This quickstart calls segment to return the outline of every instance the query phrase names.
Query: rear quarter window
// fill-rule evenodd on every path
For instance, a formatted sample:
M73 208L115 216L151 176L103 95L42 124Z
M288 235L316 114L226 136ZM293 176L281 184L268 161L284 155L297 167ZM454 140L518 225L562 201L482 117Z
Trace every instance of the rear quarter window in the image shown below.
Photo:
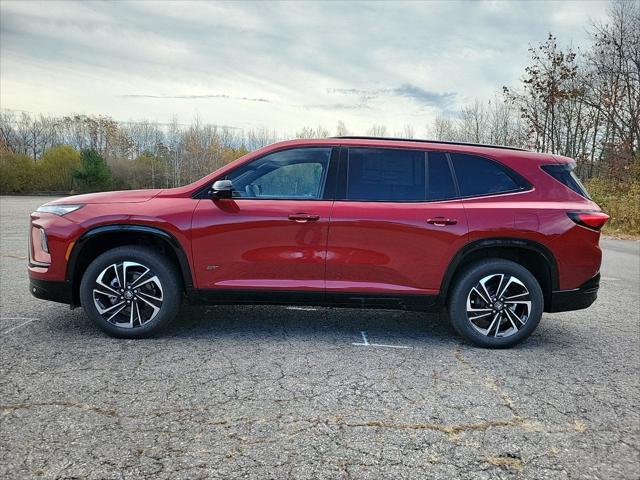
M558 181L575 192L584 197L591 200L591 198L583 184L580 181L573 171L575 167L575 163L569 163L565 164L557 164L545 165L540 168L544 171Z
M466 197L496 194L518 191L524 188L524 181L518 178L504 167L496 162L482 157L467 154L451 153L451 157L461 196Z

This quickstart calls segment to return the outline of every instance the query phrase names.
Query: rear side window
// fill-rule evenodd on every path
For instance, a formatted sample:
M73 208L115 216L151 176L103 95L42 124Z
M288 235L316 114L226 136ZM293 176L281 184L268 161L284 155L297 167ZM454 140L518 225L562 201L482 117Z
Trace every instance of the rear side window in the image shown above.
M575 165L574 163L569 163L565 164L559 164L545 165L541 167L545 172L564 185L580 195L588 199L591 199L586 189L575 174L573 172Z
M461 196L465 197L503 193L507 192L520 190L522 186L505 168L495 162L482 157L472 155L453 153L451 156Z
M369 201L425 201L426 195L425 152L416 150L405 150L370 148L350 148L348 152L347 183L346 199L350 200Z
M455 186L448 160L446 154L442 152L428 152L428 199L431 201L438 201L452 199L456 197L456 193Z

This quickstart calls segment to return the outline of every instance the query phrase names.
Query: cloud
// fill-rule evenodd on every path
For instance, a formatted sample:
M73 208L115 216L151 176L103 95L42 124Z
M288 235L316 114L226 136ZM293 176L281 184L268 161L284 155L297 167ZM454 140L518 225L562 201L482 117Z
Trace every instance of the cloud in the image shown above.
M456 95L456 93L450 92L446 92L440 93L436 92L432 92L410 84L404 84L393 90L396 95L406 97L426 106L433 106L442 108L451 103Z
M270 100L263 98L239 97L222 94L204 94L182 95L162 95L140 94L124 94L118 96L124 98L139 98L162 99L202 99L215 98L246 101L268 103L272 103Z
M110 115L115 118L169 120L174 116L182 123L188 123L195 117L213 124L228 123L246 128L268 127L284 131L296 131L302 125L334 125L341 119L351 131L365 131L373 124L386 124L391 132L413 122L417 131L439 112L455 111L475 99L489 99L502 85L515 85L529 60L528 46L544 40L551 29L563 44L585 45L589 18L601 18L608 2L466 2L444 1L418 2L187 2L118 2L44 1L14 2L0 1L0 104L5 108L55 114L81 113Z
M365 105L372 100L387 96L396 96L408 98L412 100L419 105L432 107L445 108L452 103L457 93L449 92L433 92L407 83L394 88L367 89L345 88L333 88L326 90L330 94L340 94L344 95L357 96L362 104Z
M364 110L368 110L371 108L369 105L361 103L349 104L351 103L329 103L325 104L317 104L301 105L300 107L307 110L313 110L315 109L331 111L343 111Z

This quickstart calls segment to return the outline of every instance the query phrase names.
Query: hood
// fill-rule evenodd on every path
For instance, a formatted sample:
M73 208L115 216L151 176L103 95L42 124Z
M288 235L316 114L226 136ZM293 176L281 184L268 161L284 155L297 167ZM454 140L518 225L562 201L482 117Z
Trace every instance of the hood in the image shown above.
M50 204L96 204L119 203L138 203L147 201L158 195L163 189L147 189L143 190L138 190L118 191L95 193L70 196L66 197L50 202Z

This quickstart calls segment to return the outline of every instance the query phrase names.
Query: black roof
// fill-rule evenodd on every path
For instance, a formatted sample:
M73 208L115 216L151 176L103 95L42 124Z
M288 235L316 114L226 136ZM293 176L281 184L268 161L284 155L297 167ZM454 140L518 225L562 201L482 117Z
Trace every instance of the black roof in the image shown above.
M335 136L336 139L351 139L374 140L396 141L417 142L424 143L443 144L467 146L472 146L492 148L522 151L526 151L526 149L515 147L487 144L483 144L462 142L458 142L437 140L415 139L407 138L385 137L363 136Z

